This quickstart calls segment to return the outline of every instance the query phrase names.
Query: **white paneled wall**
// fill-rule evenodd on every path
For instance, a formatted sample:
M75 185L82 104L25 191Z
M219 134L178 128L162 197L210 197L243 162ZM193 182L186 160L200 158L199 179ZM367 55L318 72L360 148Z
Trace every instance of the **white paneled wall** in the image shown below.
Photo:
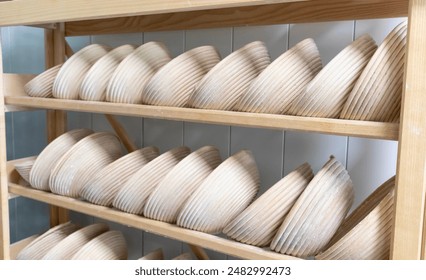
M396 142L307 133L201 124L142 118L118 117L138 147L154 145L164 152L176 146L185 145L195 150L205 145L213 145L219 148L223 160L242 149L252 150L260 169L262 182L261 193L304 162L309 162L316 173L332 154L347 166L354 183L356 196L354 207L360 203L372 190L395 173L397 146ZM297 43L308 37L314 38L319 48L324 66L328 62L354 39L365 33L370 33L379 45L386 35L401 19L386 19L382 20L351 21L308 24L264 26L166 32L155 32L105 36L79 37L67 38L74 52L91 43L97 43L117 46L126 43L138 45L150 41L161 41L165 43L174 57L197 46L209 44L216 46L223 58L233 51L252 41L261 40L268 46L272 60ZM4 65L6 72L22 73L26 72L39 73L44 68L43 55L43 34L41 30L25 27L1 28L1 33L3 41ZM42 111L7 114L8 148L8 159L36 154L46 145L45 128L45 117ZM10 200L11 234L13 241L46 229L48 220L44 217L48 212L48 207L44 204L21 198ZM109 222L111 227L125 232L130 251L130 258L137 258L160 247L164 249L167 257L171 258L189 249L186 245L176 241ZM87 127L99 131L112 130L103 115L86 113L69 113L68 118L69 128ZM84 225L100 221L77 213L72 213L73 220ZM222 259L225 255L209 251L210 257Z
M5 72L18 73L39 73L43 71L44 67L44 34L42 30L25 27L9 27L7 28L1 28L1 34L3 54L3 66ZM20 158L37 154L46 146L46 120L44 111L33 111L31 112L19 112L6 114L7 144L8 142L7 153L8 159ZM42 203L21 197L9 201L11 242L15 241L48 229L49 225L49 220L44 217L49 214L48 206Z

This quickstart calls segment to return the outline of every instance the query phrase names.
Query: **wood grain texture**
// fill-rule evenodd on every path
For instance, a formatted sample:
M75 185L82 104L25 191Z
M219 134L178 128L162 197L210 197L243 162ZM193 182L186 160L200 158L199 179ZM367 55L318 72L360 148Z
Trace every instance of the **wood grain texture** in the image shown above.
M422 260L426 260L426 219L425 219L424 223L423 236L422 255ZM424 214L426 218L426 216L426 205L425 207L425 212Z
M273 259L296 260L297 258L277 253L264 249L236 242L217 236L181 228L175 225L144 218L140 216L126 213L108 207L98 206L76 199L57 195L20 186L11 182L8 189L12 193L21 195L29 198L48 203L82 213L144 230L159 235L182 241L233 256L245 259Z
M401 124L397 169L396 188L395 222L391 252L391 259L421 259L421 253L423 233L426 185L426 124L423 110L426 106L426 39L424 35L426 31L426 2L419 0L410 0L407 46L407 52L405 68L405 75L402 101Z
M4 94L3 81L4 77L3 72L2 56L1 37L0 40L0 259L10 259L10 240L9 217L9 208L8 195L7 184L8 180L6 163L7 159L6 134L6 121L5 117Z
M125 0L119 2L115 1L94 0L90 1L81 0L73 1L37 0L27 0L23 1L9 1L1 4L0 15L1 20L0 25L33 24L39 24L53 22L62 22L88 19L105 18L123 16L158 14L170 12L180 12L196 10L213 9L231 7L248 6L252 6L275 3L286 3L305 0L283 0L279 1L263 0L211 0L205 1L167 0L145 0L141 1ZM47 9L50 13L45 13Z
M137 32L213 28L236 26L245 26L266 25L288 23L298 23L360 19L401 17L407 15L408 7L408 0L365 0L359 1L337 0L316 0L299 2L218 9L208 9L197 11L169 13L95 20L66 22L66 36L73 36L103 34L113 34L121 32Z
M179 108L160 106L154 106L135 104L117 104L106 102L94 102L75 100L69 100L49 99L47 103L45 98L33 98L25 96L6 96L5 101L7 105L45 109L52 109L84 112L103 113L118 115L122 115L193 122L263 128L283 130L281 129L290 130L312 132L318 132L328 134L374 138L392 140L398 140L399 124L393 123L386 123L332 119L266 114L210 110L186 108Z

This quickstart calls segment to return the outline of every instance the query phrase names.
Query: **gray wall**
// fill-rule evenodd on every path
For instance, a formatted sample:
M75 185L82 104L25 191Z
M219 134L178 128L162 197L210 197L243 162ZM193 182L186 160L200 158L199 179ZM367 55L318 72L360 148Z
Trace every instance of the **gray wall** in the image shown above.
M261 193L299 165L308 161L316 172L332 154L345 164L355 185L355 207L374 189L395 173L397 150L397 142L317 134L189 123L141 118L118 117L138 146L156 145L163 152L175 146L186 145L193 149L209 144L218 146L224 159L242 149L249 149L253 151L260 169L262 184ZM354 39L365 33L370 33L379 45L389 31L403 19L386 19L382 20L348 21L327 23L228 28L218 29L128 34L122 35L75 37L67 39L75 51L91 43L102 43L114 46L126 43L140 44L154 40L165 42L174 56L194 47L207 44L215 45L223 57L247 43L256 40L261 40L265 42L273 59L277 57L283 52L305 38L310 37L315 39L325 64ZM6 72L21 73L39 73L44 69L43 34L41 30L25 27L10 27L1 29L3 48L4 67ZM45 128L45 116L44 111L7 113L8 158L12 159L37 154L46 145ZM22 197L10 200L11 236L12 242L41 231L48 229L48 206ZM130 249L130 258L137 258L159 247L165 248L167 257L173 257L189 249L182 243L127 227L111 223L111 227L121 230L125 233ZM106 120L102 115L85 113L69 113L69 128L89 127L97 131L111 130ZM72 212L72 220L83 225L100 221L98 219ZM228 256L214 252L208 252L212 258L222 259Z

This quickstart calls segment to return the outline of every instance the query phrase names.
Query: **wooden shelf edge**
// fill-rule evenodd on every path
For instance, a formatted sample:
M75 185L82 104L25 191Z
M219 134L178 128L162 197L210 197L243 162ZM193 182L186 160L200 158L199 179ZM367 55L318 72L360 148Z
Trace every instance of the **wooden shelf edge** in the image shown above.
M125 225L170 238L237 257L246 259L269 260L298 260L298 258L281 254L261 248L244 244L234 241L213 235L182 228L175 225L149 219L139 216L122 212L111 208L96 205L76 199L62 196L21 186L13 183L9 183L9 192L46 203L107 220Z
M368 0L361 1L339 0L283 0L279 1L243 0L180 1L161 1L147 0L141 1L123 0L118 4L114 1L105 1L99 0L85 1L81 0L73 1L27 0L25 1L8 1L0 4L0 26L17 25L33 25L48 24L58 22L70 22L71 24L66 31L67 36L89 35L123 32L151 31L203 28L213 28L234 26L275 24L309 22L399 17L408 15L408 0ZM113 18L115 22L108 22ZM87 31L82 26L88 27Z
M38 235L34 235L19 241L10 245L10 259L12 260L16 260L16 258L20 251L33 241L38 237Z
M391 140L398 140L399 134L399 123L388 123L334 119L301 117L284 115L270 114L264 114L240 112L183 108L160 106L153 106L137 104L123 104L104 102L99 102L76 100L69 100L49 98L37 98L29 97L23 90L24 85L36 75L10 74L4 74L5 102L8 111L19 111L33 109L50 109L98 113L172 120L224 125L229 125L284 130L302 131L347 136Z
M50 109L99 113L172 120L224 125L251 127L270 129L302 131L347 136L393 140L398 140L399 127L399 123L387 123L333 119L304 117L281 115L251 113L228 111L209 110L188 108L181 108L161 106L154 106L135 104L121 104L105 102L98 102L74 100L35 98L24 96L6 96L5 101L7 105L44 109Z
M366 1L322 0L310 1L272 4L256 6L247 6L228 8L203 10L125 17L67 22L65 26L65 36L73 36L125 33L183 30L211 28L269 25L278 24L334 21L402 17L408 16L408 0Z
M294 2L303 1L313 1L311 0L283 0L279 1L263 0L220 0L198 1L174 0L175 1L163 0L142 0L138 1L126 0L121 0L120 2L109 0L95 0L87 1L83 0L65 1L41 0L23 0L21 1L8 1L0 3L0 26L10 25L35 24L39 24L55 22L63 22L90 19L98 19L123 16L144 15L191 11L215 9L235 7L263 5L265 4Z

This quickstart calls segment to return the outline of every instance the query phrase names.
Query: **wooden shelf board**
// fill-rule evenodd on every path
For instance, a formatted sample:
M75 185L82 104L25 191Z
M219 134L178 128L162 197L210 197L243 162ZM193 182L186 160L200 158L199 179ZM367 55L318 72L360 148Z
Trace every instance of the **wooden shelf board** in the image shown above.
M395 123L387 123L318 118L313 118L283 115L251 113L228 111L209 110L188 108L181 108L161 106L154 106L135 104L121 104L105 102L95 102L89 101L56 99L34 98L26 96L6 96L5 101L7 105L35 108L100 113L141 117L214 124L251 127L271 129L303 131L339 135L392 140L398 140L399 124Z
M99 30L108 30L107 27L115 26L114 32L134 32L142 30L146 31L201 28L231 26L273 24L293 22L305 22L381 18L406 16L408 12L408 0L360 0L356 1L344 0L291 0L271 1L249 0L211 0L207 1L161 0L152 0L134 1L130 0L114 1L96 0L86 1L23 0L15 1L0 2L0 26L15 25L35 25L58 22L68 22L85 21L67 27L67 35L75 35L92 34L93 26L96 26L94 34L100 34ZM88 20L99 21L95 24L86 22ZM111 18L121 18L114 22L110 22ZM123 17L129 19L123 21Z
M234 26L254 26L293 23L299 23L333 21L369 19L374 18L382 18L403 17L407 15L408 7L408 0L366 1L319 0L315 1L296 2L265 5L191 11L183 12L124 17L120 17L105 19L74 21L65 24L65 36L74 36L125 33L182 30L209 28L218 28Z
M272 259L297 260L298 258L277 253L257 247L244 244L217 236L187 229L181 228L175 225L149 219L139 216L122 212L111 208L94 205L87 202L72 198L62 196L21 186L13 183L9 183L9 192L46 203L107 220L136 228L159 235L195 245L237 257L247 259Z
M28 97L22 87L35 76L33 75L11 74L4 74L5 100L7 111L17 111L33 109L50 109L99 113L172 120L225 125L230 125L271 129L303 131L337 135L361 137L377 139L398 140L399 130L399 123L389 123L358 121L321 118L315 118L270 114L265 114L225 111L170 107L162 106L154 106L135 104L123 104L104 102L97 102L77 100L71 100L48 98L50 99Z
M34 235L19 241L13 244L11 244L10 249L10 259L12 260L16 260L16 258L20 251L28 245L38 237L38 235Z
M63 22L88 19L94 19L125 16L144 15L203 10L247 6L252 6L275 3L285 3L299 1L308 1L317 2L310 0L283 0L279 1L263 0L209 0L205 1L167 0L123 0L119 1L109 0L75 0L71 1L63 0L59 1L55 0L22 0L18 1L12 1L0 2L0 26L9 25L36 24L40 24L54 22Z

